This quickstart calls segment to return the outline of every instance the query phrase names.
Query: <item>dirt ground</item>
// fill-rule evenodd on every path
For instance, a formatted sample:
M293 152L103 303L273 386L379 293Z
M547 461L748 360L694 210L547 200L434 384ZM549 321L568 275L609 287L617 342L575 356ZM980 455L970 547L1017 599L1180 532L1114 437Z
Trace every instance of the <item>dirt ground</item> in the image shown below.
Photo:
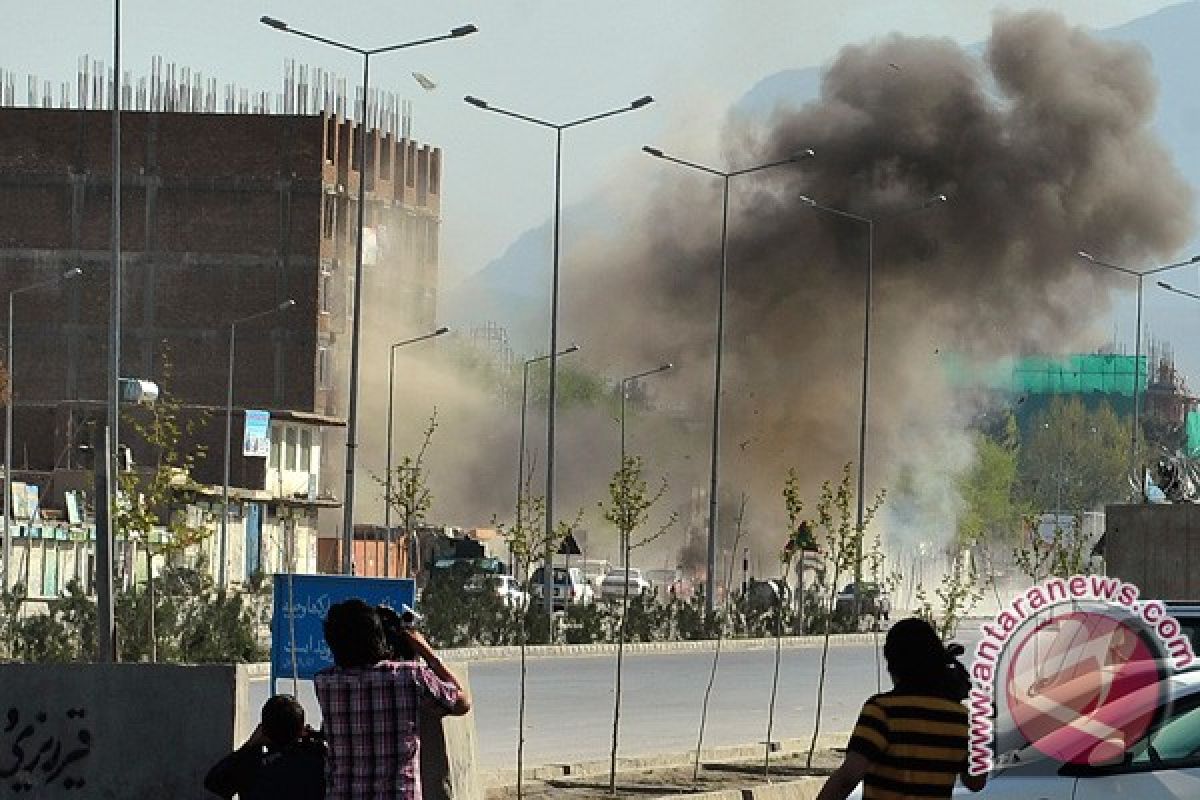
M756 762L702 762L698 780L694 781L692 765L640 770L617 773L617 798L646 798L677 794L683 795L726 789L742 788L763 783L784 781L812 775L827 775L842 762L843 753L826 750L814 753L812 769L805 769L806 754L771 754L769 777L764 772L764 765L761 759ZM608 792L608 774L604 773L525 782L522 796L528 800L549 800L553 798L568 798L572 800L599 800L615 797ZM486 793L487 800L516 800L516 786L490 788Z

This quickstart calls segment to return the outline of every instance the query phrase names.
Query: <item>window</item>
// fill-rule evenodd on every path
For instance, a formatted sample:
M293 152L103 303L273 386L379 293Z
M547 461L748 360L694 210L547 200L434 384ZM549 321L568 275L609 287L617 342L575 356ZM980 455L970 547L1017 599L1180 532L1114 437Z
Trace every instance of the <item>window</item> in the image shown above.
M329 239L333 238L335 233L335 226L337 214L337 198L333 195L329 194L325 194L323 208L323 225L322 234L324 238Z
M318 388L325 389L329 388L330 380L330 371L328 347L318 347L317 372Z
M280 465L280 461L281 439L282 431L279 426L272 425L269 432L271 445L270 449L269 464L269 468L278 470Z
M331 311L332 303L331 297L332 281L331 273L325 270L322 270L319 289L320 297L320 311L327 313Z
M299 459L299 471L304 472L309 472L311 466L312 434L311 430L307 428L303 428L300 432Z
M285 447L286 445L285 460L285 469L290 471L296 469L297 465L297 429L293 426L288 426L286 430Z

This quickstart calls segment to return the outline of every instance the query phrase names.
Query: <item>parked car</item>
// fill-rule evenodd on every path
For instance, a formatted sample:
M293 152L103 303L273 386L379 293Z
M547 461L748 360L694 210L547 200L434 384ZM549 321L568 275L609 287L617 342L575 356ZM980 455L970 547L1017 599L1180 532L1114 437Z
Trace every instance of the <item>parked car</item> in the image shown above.
M628 568L618 567L610 570L601 583L601 598L607 601L619 601L624 594L626 582L628 582L628 592L630 596L647 593L651 590L651 585L643 576L640 568Z
M873 617L877 620L888 620L891 612L891 604L890 595L877 584L864 582L859 584L861 588L858 601L858 610L861 615ZM856 597L855 584L851 583L837 594L835 602L835 613L845 615L854 615L856 606Z
M484 592L488 591L496 593L505 605L512 608L523 608L528 605L529 595L520 586L518 581L511 575L478 575L473 578L468 586L470 590L477 592Z
M1031 797L1046 800L1104 800L1133 797L1145 800L1199 796L1200 790L1200 717L1200 671L1187 671L1167 678L1168 683L1152 723L1142 735L1124 744L1124 748L1095 764L1067 764L1047 757L1031 745L1002 751L984 789L977 794L958 787L953 796L983 800L1026 800ZM1134 703L1129 713L1143 716L1147 713L1141 703Z
M586 605L596 601L592 587L585 581L581 570L576 567L567 568L555 566L553 570L552 577L553 585L552 606L554 610L565 610L566 605ZM534 572L530 582L531 598L535 603L542 603L544 595L544 567L538 567Z

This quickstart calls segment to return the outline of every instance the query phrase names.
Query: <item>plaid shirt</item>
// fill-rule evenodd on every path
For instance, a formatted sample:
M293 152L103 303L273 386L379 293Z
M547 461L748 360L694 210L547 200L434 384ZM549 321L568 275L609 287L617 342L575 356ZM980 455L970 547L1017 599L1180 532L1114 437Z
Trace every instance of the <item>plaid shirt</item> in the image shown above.
M453 685L438 678L427 666L414 662L384 661L370 668L329 668L316 673L315 686L324 721L324 730L329 747L326 771L326 800L421 800L421 790L418 710L424 701L448 711L457 703L461 692Z

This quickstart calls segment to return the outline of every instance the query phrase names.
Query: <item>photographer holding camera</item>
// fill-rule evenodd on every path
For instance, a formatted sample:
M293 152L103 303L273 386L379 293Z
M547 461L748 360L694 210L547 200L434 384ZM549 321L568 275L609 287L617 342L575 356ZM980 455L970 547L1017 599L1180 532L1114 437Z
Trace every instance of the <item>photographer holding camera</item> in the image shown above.
M205 779L204 787L217 796L228 800L236 794L242 800L320 800L324 795L325 746L319 737L306 725L303 707L291 695L276 695L267 700L262 709L261 722L244 745L224 758L210 770Z
M324 634L336 665L315 675L315 688L324 718L324 730L329 746L326 774L326 800L380 800L421 798L419 709L430 706L445 714L460 716L470 712L470 702L456 677L445 667L421 634L411 627L416 615L405 607L400 615L390 609L373 607L356 598L331 606L324 622Z

